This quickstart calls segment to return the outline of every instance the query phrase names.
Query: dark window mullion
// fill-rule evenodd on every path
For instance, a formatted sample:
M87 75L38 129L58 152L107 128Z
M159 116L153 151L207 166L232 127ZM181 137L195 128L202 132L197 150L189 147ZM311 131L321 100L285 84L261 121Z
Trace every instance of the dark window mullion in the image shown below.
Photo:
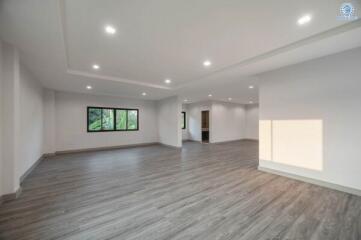
M125 124L125 131L128 131L128 111L129 110L125 109L124 108L126 121Z
M184 112L184 129L188 128L187 127L186 114L186 112Z
M117 117L116 114L116 108L114 108L113 111L114 125L114 131L117 131L116 122Z
M100 114L101 120L100 131L102 131L103 121L102 117L103 119L102 109L100 109Z
M116 110L117 109L113 108L113 119L114 131L117 131L116 124Z
M183 111L182 114L183 124L182 129L186 129L186 112Z
M113 113L113 131L116 131L116 112L115 108L112 109Z

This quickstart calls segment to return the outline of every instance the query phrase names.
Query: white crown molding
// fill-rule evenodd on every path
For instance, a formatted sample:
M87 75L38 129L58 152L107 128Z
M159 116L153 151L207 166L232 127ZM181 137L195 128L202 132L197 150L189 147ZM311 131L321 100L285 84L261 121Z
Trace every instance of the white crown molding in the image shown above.
M141 82L132 80L115 77L111 76L96 74L83 71L75 70L67 68L67 73L76 76L86 77L88 78L99 79L111 81L119 82L137 85L155 88L169 90L171 90L171 88L165 86L148 83Z

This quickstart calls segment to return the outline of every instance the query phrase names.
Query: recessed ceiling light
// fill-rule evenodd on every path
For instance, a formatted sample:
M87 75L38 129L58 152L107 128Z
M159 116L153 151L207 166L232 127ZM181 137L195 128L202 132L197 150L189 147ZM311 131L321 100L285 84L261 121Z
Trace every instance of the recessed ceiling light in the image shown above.
M232 98L228 98L229 101L232 101Z
M255 86L251 85L250 84L249 89L253 89L254 87Z
M253 101L249 101L249 104L253 104Z
M203 65L206 67L208 67L212 65L211 61L207 60L203 62Z
M96 64L95 63L92 67L93 69L98 70L100 69L100 66Z
M172 82L171 79L165 79L165 81L163 81L167 84L170 84Z
M110 25L106 25L105 28L104 27L106 33L112 35L113 35L117 32L116 31L115 27L114 27Z
M91 90L92 88L92 86L88 85L87 84L86 89Z
M209 93L208 97L212 97L214 95L210 94Z
M146 96L148 94L144 92L143 91L142 96Z
M311 21L312 17L309 15L304 15L306 16L302 16L302 17L297 20L299 21L297 21L299 25L303 25Z

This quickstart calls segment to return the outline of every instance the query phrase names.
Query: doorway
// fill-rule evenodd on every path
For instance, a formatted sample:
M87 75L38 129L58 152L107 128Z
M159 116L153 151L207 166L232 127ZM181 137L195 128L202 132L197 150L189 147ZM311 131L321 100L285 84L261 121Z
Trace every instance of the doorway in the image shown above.
M201 129L202 131L202 143L209 143L209 111L202 111Z

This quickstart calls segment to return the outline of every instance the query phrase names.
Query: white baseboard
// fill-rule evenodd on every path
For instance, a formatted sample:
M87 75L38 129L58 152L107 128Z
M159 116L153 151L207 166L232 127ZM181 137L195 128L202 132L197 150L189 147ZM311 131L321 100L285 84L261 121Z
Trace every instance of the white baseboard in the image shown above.
M241 140L254 141L258 142L259 140L260 139L249 138L245 138Z
M6 194L2 196L0 196L0 206L3 203L15 200L16 199L19 197L22 191L22 187L20 185L16 192L8 194Z
M344 186L327 182L315 179L302 176L285 172L263 167L258 166L258 170L273 174L279 175L282 176L301 181L313 184L343 192L356 195L361 196L361 190Z
M177 149L181 149L182 147L175 146L162 143L159 143L160 145L171 148Z
M33 164L20 178L20 185L21 185L27 176L35 169L46 156L44 153L38 160L34 163Z
M92 152L97 151L103 151L120 149L129 148L143 147L155 145L160 144L157 142L150 142L148 143L133 144L114 146L102 147L88 148L80 149L76 149L60 151L56 151L54 155L58 155L74 153ZM47 155L51 156L50 154Z
M240 139L228 140L224 141L212 142L212 144L218 144L229 143L243 141L259 141L255 139L242 138Z

